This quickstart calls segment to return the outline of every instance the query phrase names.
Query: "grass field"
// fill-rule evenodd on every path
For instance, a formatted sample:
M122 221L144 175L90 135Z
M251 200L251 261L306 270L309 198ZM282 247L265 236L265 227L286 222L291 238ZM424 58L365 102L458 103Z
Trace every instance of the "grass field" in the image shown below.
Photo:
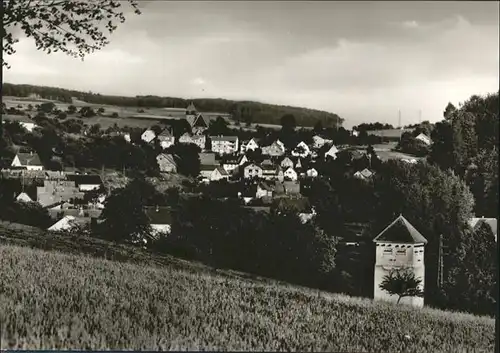
M271 281L260 282L223 274L214 274L206 267L171 258L148 255L143 251L89 239L73 239L32 232L11 231L0 227L0 292L1 348L46 349L114 349L263 350L387 352L424 352L493 351L495 336L494 319L428 309L419 310L338 295L328 295ZM97 249L109 258L122 257L123 262L105 260L94 253ZM66 252L31 249L25 245Z

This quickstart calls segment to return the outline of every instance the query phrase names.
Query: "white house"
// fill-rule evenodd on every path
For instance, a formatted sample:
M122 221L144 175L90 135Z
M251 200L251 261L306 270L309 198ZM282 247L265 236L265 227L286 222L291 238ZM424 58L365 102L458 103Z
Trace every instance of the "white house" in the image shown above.
M76 228L87 223L89 223L90 219L80 217L76 217L71 215L66 215L66 216L59 220L50 227L49 226L48 231L57 231L55 232L64 231L69 231L74 228Z
M206 140L206 136L201 134L199 135L192 135L188 133L184 133L179 139L179 143L190 144L194 144L198 146L202 151L205 150Z
M149 143L155 139L156 135L154 131L150 129L148 129L144 131L141 136L141 139L147 143Z
M229 176L228 172L222 167L221 166L217 166L212 172L209 179L211 181L228 180Z
M399 297L395 295L390 295L379 287L385 276L390 274L391 271L404 270L413 272L417 278L421 279L420 290L424 290L425 271L424 260L424 248L428 241L401 215L372 240L376 245L376 258L374 276L374 299L396 303ZM400 303L419 307L423 307L425 300L421 297L402 297Z
M244 167L244 178L248 179L257 177L262 178L263 172L262 168L259 166L253 163L250 164Z
M329 150L325 153L325 159L329 157L334 159L334 161L337 157L337 154L339 151L335 145L332 145Z
M176 173L177 171L177 164L172 154L161 153L156 157L157 163L161 172Z
M164 149L166 149L175 144L175 138L171 132L168 128L166 128L157 136L158 142L159 140L160 146Z
M267 155L277 157L284 155L286 150L285 149L284 145L281 141L277 140L276 141L271 144L272 145L262 147L262 153L263 155Z
M170 208L166 207L152 206L146 206L144 209L145 213L149 220L152 232L151 232L154 237L157 237L162 235L166 235L170 234L171 230L172 217Z
M34 123L30 122L20 122L20 125L28 131L30 132L34 132L32 131L38 126Z
M375 174L368 169L366 168L361 171L356 172L354 175L354 177L355 177L362 180L367 180L371 178L371 177Z
M318 173L316 169L315 168L311 168L306 171L306 173L307 177L314 178L318 177Z
M432 144L432 140L426 135L424 133L420 133L419 135L414 138L420 141L429 146Z
M239 161L238 165L241 166L247 163L248 163L248 159L246 155L242 155L239 160Z
M293 161L288 157L286 157L281 161L280 165L281 167L287 169L285 168L293 167L294 165Z
M226 159L221 163L223 168L227 171L225 172L231 173L238 168L240 164L238 163L240 162L238 158L232 157L234 158L230 158Z
M273 186L268 184L265 182L260 182L257 186L257 188L255 198L258 199L265 197L272 197L274 188Z
M305 157L309 155L310 155L311 152L308 145L304 142L302 140L301 143L300 141L292 152L292 156L299 157Z
M29 195L24 192L22 192L16 197L16 201L19 202L33 202L33 201L29 196Z
M25 168L28 170L43 170L43 166L37 153L35 152L24 153L22 152L18 152L13 159L12 163L11 164L12 167L18 167Z
M258 140L256 138L252 138L252 139L245 143L243 143L241 144L240 153L244 153L248 150L252 150L253 151L258 148L259 148Z
M211 144L211 151L220 154L230 154L234 153L238 151L238 136L210 136Z
M284 177L292 181L297 181L298 177L298 175L296 171L292 168L291 167L284 171Z
M325 139L318 135L314 135L316 136L313 136L313 147L318 149L322 147L323 145L333 143L333 141L328 139Z
M80 191L87 191L98 190L103 184L101 176L96 174L92 175L84 174L68 174L66 178L70 181L73 181Z

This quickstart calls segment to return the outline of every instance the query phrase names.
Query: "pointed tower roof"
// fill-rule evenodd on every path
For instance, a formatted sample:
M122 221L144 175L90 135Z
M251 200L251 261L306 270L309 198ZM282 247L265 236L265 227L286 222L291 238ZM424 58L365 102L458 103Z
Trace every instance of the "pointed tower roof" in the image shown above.
M186 109L187 112L197 112L197 111L196 107L195 107L193 102L190 102L190 103Z
M422 243L427 244L427 240L423 237L421 233L419 232L400 214L396 219L381 232L378 236L373 239L374 242L404 243Z

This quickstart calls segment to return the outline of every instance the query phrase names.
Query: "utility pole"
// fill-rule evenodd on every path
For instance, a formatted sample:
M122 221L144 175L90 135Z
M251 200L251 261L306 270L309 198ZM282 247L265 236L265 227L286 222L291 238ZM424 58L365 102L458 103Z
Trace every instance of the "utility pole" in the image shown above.
M401 110L398 110L398 124L400 129L402 129L401 120Z
M422 122L422 110L419 110L418 114L419 112L419 126Z
M444 271L443 260L443 237L441 233L439 237L438 252L438 273L437 282L438 288L442 288L443 286L444 278L443 269Z

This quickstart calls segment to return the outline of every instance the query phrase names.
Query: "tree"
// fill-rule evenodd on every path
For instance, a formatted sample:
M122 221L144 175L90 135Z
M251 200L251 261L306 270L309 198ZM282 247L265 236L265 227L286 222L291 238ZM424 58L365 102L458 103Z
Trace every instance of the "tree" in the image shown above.
M27 109L27 111L32 111L33 109L33 105L32 104L28 104Z
M109 43L103 29L107 30L110 34L117 28L116 21L123 23L125 19L124 13L120 11L122 6L122 2L115 0L100 0L96 1L76 0L68 1L53 0L44 2L8 1L3 1L3 24L2 31L4 55L11 55L15 53L14 44L19 41L14 35L14 28L20 28L26 37L33 38L38 49L48 53L60 51L73 57L79 57L83 60L86 55L102 48ZM136 14L141 14L136 0L130 0L129 3ZM6 61L2 59L3 66L9 67Z
M77 112L77 108L73 105L69 105L67 109L68 114L75 114Z
M64 112L60 112L57 117L59 118L57 119L63 120L67 118L67 114Z
M39 111L42 112L49 114L53 112L53 111L56 107L56 105L52 102L44 102L46 103L42 103L39 108Z
M450 120L452 116L452 114L456 111L456 107L450 102L449 102L445 109L443 113L443 115L446 120Z
M103 107L99 107L98 109L98 113L101 115L104 114L105 110Z
M295 129L296 125L296 120L294 115L290 114L286 114L281 118L281 122L282 130L288 131L292 131Z
M92 108L87 106L85 106L80 109L80 113L81 117L85 117L87 118L94 117L96 114Z
M313 131L316 133L321 133L323 130L323 125L321 120L318 120L315 125Z
M117 112L113 112L111 115L112 118L118 118L119 116Z
M144 212L145 200L142 194L143 190L144 182L138 179L133 179L123 188L113 190L110 196L108 196L105 202L105 207L100 217L103 222L100 231L102 237L118 242L127 242L148 239L151 232L148 218Z
M184 175L189 176L195 177L199 175L200 169L200 163L199 154L200 150L198 146L193 144L184 144L180 143L172 146L165 150L165 152L173 155L177 165L178 172Z
M498 300L498 293L496 275L497 271L498 257L495 238L490 226L486 223L482 223L475 231L469 231L469 236L465 238L460 249L455 254L460 260L463 265L452 269L445 284L449 296L448 305L451 309L464 310L482 315L489 315L494 316L497 310L496 303Z
M209 135L214 136L223 135L227 135L230 133L230 129L228 127L228 123L226 120L219 116L215 121L211 121L208 130Z
M400 300L404 297L423 297L424 294L420 287L422 280L416 277L414 272L409 269L399 269L390 271L389 274L384 277L380 285L379 285L381 289L385 291L391 295L397 295L398 297L397 303L399 304Z

